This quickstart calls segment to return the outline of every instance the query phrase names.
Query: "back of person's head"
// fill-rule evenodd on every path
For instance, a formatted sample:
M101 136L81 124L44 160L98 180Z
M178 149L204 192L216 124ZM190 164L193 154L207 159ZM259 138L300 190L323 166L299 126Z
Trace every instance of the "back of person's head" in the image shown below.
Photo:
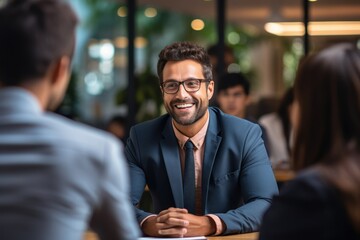
M295 95L295 102L300 110L295 134L296 138L293 155L294 169L299 170L313 165L325 180L335 187L338 194L356 231L360 235L360 116L360 50L350 44L339 44L324 50L304 60L299 69L294 87Z
M77 17L69 5L63 1L59 0L13 0L0 9L0 31L1 35L0 40L0 82L4 85L12 86L21 84L21 83L43 77L53 62L64 56L72 57L75 45L75 29L77 22Z
M228 89L233 87L240 86L244 89L244 93L247 95L249 95L250 91L250 83L246 77L241 73L240 72L238 73L227 73L221 76L218 82L218 92Z
M177 42L172 44L165 47L159 54L159 58L157 66L157 73L161 84L163 81L163 70L165 66L168 61L176 61L193 60L197 62L202 65L203 73L205 80L212 80L213 78L212 73L212 69L209 56L204 48L200 46L190 42Z
M347 151L349 144L354 142L359 150L360 140L360 50L353 45L349 44L341 44L326 49L314 55L307 58L300 66L297 75L294 88L295 94L295 98L298 102L300 116L297 124L296 139L296 143L294 155L296 159L294 163L296 168L299 169L309 166L321 161L332 161L339 159L339 155Z

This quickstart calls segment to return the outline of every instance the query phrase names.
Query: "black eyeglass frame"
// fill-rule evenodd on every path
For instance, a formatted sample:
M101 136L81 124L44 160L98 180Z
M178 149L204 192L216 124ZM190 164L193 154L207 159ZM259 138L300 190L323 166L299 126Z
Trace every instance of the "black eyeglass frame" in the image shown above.
M207 79L191 78L190 78L183 81L170 80L162 82L160 85L163 91L168 94L175 94L179 91L180 87L180 85L184 85L183 86L186 92L191 93L193 93L199 91L202 82L209 82L211 81ZM188 90L186 84L186 82L193 81L196 80L199 82L199 85L197 89L195 90ZM165 90L164 84L166 84L167 83L176 83L177 85L177 90L173 92L169 92Z

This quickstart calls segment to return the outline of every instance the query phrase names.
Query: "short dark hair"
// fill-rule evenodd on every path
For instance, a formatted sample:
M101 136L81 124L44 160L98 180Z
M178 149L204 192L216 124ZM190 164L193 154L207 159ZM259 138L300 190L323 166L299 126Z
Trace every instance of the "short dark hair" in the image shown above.
M227 73L223 75L219 78L218 85L218 92L225 90L232 87L239 86L237 85L242 86L246 95L249 95L250 91L250 83L248 80L242 73L238 72L239 73Z
M204 48L200 46L190 42L177 42L167 46L160 52L157 67L157 73L161 84L163 81L163 70L165 66L168 61L174 61L193 60L199 62L202 66L204 78L207 80L213 80L212 73L212 68L209 56Z
M74 12L68 4L60 0L15 0L10 2L2 8L0 10L0 82L5 85L18 85L25 81L42 77L45 75L51 64L63 56L67 56L72 57L75 45L75 30L77 22L77 18Z

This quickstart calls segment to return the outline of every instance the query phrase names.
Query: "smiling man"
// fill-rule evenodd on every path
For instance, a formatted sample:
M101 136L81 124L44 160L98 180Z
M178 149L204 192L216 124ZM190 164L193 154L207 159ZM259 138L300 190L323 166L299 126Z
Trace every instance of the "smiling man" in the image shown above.
M129 161L131 182L131 196L134 206L138 205L147 184L152 197L154 213L146 212L136 207L137 218L144 234L149 236L168 237L232 234L257 231L264 211L270 205L272 196L278 192L277 187L261 136L261 131L259 126L248 121L223 113L218 108L209 107L209 102L214 92L214 82L212 78L212 70L209 57L203 47L187 42L179 42L165 47L160 53L157 67L164 104L168 113L156 119L132 127L126 149L126 155Z

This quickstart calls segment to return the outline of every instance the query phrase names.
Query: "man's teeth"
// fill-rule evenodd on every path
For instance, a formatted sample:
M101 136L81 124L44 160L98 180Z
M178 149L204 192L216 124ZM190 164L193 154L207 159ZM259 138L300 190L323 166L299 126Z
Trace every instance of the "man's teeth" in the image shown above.
M175 105L177 108L187 108L192 106L194 104L179 104Z

